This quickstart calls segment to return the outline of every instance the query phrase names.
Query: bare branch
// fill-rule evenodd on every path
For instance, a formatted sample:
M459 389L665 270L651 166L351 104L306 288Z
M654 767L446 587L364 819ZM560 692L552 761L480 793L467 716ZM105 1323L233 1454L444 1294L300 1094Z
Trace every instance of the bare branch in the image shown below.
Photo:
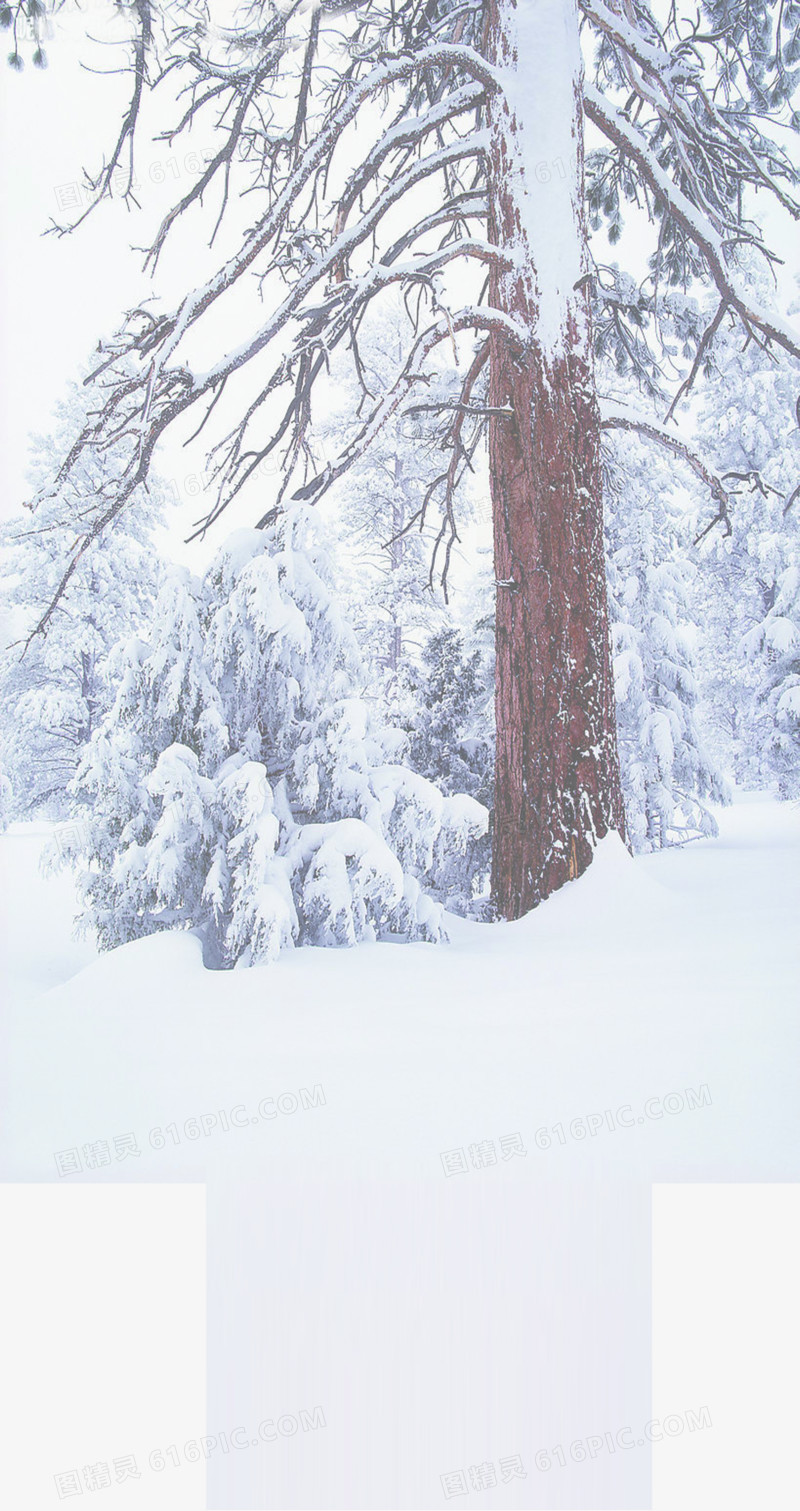
M87 175L90 188L95 196L80 217L68 226L53 225L47 229L61 235L68 234L77 229L102 199L110 194L112 176L120 165L122 154L127 143L129 151L127 186L123 194L126 199L132 196L134 172L134 142L147 74L147 58L152 42L152 17L150 0L133 0L133 9L140 23L133 40L133 69L134 83L130 101L122 122L117 139L108 162L94 180Z

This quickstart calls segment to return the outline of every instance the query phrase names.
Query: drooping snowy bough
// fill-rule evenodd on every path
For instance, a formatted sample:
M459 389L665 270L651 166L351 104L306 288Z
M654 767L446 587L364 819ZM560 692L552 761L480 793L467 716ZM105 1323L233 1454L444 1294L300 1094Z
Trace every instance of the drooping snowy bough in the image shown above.
M73 787L84 821L73 828L73 859L80 861L85 922L107 948L167 927L199 930L208 964L221 967L270 960L287 944L345 945L392 936L433 941L444 935L443 902L469 894L489 813L469 796L447 796L402 763L404 736L383 726L374 709L358 695L359 651L327 585L324 556L306 506L297 506L269 530L241 530L230 537L201 581L176 567L164 573L150 644L135 641L120 649L120 687L115 707L93 738Z

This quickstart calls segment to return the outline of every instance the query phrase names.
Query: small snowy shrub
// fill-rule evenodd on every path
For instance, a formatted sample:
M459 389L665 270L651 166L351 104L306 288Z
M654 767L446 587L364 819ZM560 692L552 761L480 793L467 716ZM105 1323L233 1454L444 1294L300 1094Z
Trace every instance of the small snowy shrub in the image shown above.
M461 631L450 625L432 634L423 648L420 667L409 667L403 679L402 718L409 735L409 760L415 771L435 782L444 795L439 817L440 829L431 846L429 865L438 892L447 897L450 911L486 917L491 859L491 837L482 816L493 802L494 746L493 626L488 635L490 644L467 650Z
M455 627L447 627L433 634L422 649L422 669L414 669L409 675L415 706L410 739L410 757L415 769L435 778L448 793L467 793L488 806L492 799L494 755L484 710L486 703L493 704L493 685L488 679L493 669L487 669L481 649L466 652L462 634Z
M360 673L357 646L326 585L329 568L312 513L301 507L268 531L239 530L226 542L202 582L176 567L164 572L149 646L135 640L119 652L117 701L86 752L72 790L85 815L86 842L74 847L83 864L84 918L106 948L165 927L198 929L208 964L221 967L272 960L286 944L347 945L388 936L434 940L442 935L442 904L470 897L473 857L489 826L486 810L470 796L445 797L432 782L406 768L404 734L383 726L375 707L354 693Z

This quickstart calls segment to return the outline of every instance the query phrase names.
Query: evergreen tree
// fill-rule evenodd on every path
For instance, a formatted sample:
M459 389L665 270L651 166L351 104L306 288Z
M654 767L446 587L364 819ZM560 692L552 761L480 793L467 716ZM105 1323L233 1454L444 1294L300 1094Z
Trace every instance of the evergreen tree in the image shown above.
M384 727L375 708L358 695L358 647L328 587L329 563L307 508L298 505L268 529L235 532L200 581L172 568L164 574L149 645L135 641L124 648L116 704L92 739L72 787L85 812L86 833L73 846L73 858L83 860L84 920L106 948L166 927L196 928L201 934L208 964L224 966L272 959L286 943L349 944L390 934L435 940L442 932L441 903L470 894L471 847L487 830L487 812L470 796L447 796L404 764L405 736Z
M450 616L430 580L430 560L439 524L430 505L430 491L441 465L438 431L426 409L389 420L373 444L332 491L331 505L337 517L342 590L350 620L376 681L390 699L398 694L397 678L419 660L419 652L433 625L444 625ZM396 304L390 304L369 322L359 341L360 379L373 394L385 389L402 350L407 316ZM332 384L327 419L319 426L327 448L335 455L355 440L360 427L359 408L364 396L348 364L340 361L333 366L337 382ZM454 396L452 374L441 375L436 394Z
M701 627L700 668L707 695L709 734L720 759L742 785L786 785L787 729L776 725L780 700L774 680L790 647L788 626L792 613L792 571L798 559L800 520L800 428L796 414L797 376L793 366L775 353L764 353L755 343L743 341L733 328L722 328L711 353L712 371L704 389L699 421L701 439L731 492L724 527L702 535L696 552L701 567L696 582L696 610Z
M487 699L486 667L480 650L465 652L463 634L454 626L434 633L423 648L420 671L409 674L415 712L410 729L409 756L415 769L428 776L448 792L468 792L490 807L492 793L492 753L485 727L485 711Z
M137 489L120 527L112 536L100 532L88 541L65 588L50 611L63 569L86 518L104 497L115 461L113 446L108 454L86 453L82 461L50 490L47 486L68 439L84 421L93 399L75 383L57 409L51 431L33 438L30 475L33 485L43 489L33 506L20 511L2 526L3 568L9 627L0 672L4 708L3 751L15 795L15 811L21 816L43 808L56 815L66 810L66 788L77 767L82 750L109 707L112 695L108 679L110 653L118 639L130 634L151 612L157 574L152 538L155 521L164 514L166 493L155 475ZM42 634L34 632L43 620Z
M768 726L762 752L762 772L768 773L782 798L800 798L800 566L793 564L785 569L777 579L774 599L763 621L745 637L745 649L759 661L759 677L755 695L756 708L764 714Z
M722 776L706 747L700 723L700 698L695 656L696 628L692 621L693 584L698 572L689 559L690 516L675 492L675 478L663 462L657 469L636 440L623 450L613 441L607 449L606 510L608 572L618 733L628 830L634 849L649 850L698 834L717 834L717 825L706 803L726 801L728 793Z
M449 794L468 794L486 807L490 814L493 801L494 745L490 711L493 707L492 666L482 649L465 650L463 633L453 625L435 632L423 647L420 665L407 668L398 704L406 712L403 721L409 737L408 756L413 768ZM481 917L487 914L491 853L491 820L485 833L476 836L471 846L469 867L444 885L450 910L468 914L476 912L476 898L481 898ZM462 885L465 875L470 881L468 890Z

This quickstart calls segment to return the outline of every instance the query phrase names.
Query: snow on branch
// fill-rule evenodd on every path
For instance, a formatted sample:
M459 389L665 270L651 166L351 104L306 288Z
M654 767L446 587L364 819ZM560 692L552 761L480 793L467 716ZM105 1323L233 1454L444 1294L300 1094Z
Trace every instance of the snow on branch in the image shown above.
M639 415L614 401L603 400L600 405L602 430L616 429L641 434L685 461L710 491L718 506L718 513L711 525L721 521L726 524L726 533L730 533L729 506L729 494L722 481L707 465L697 451L665 426L647 417Z
M733 272L726 264L726 249L733 238L723 239L703 212L696 206L663 168L643 132L629 121L593 86L587 83L584 90L584 105L587 116L609 140L630 158L657 199L703 256L721 297L739 316L747 328L755 328L769 341L773 342L800 360L800 336L791 325L776 314L761 309L739 284Z
M459 331L468 330L500 333L508 340L513 350L523 356L529 341L529 333L509 316L491 307L475 306L465 308L453 314L446 312L418 336L400 373L378 403L358 434L345 450L336 464L329 465L324 471L295 493L294 498L317 501L364 454L373 439L402 404L415 385L426 380L421 365L438 344L455 336Z
M194 383L195 392L198 397L248 361L271 342L297 310L305 295L327 274L340 267L349 254L369 238L388 211L414 187L427 177L445 167L474 156L485 149L488 142L488 132L477 132L466 138L460 138L431 157L419 160L403 173L396 176L355 226L346 228L333 240L323 253L308 258L307 266L287 297L264 326L243 346L227 355L205 374L196 376ZM487 258L492 254L488 248Z
M659 43L648 42L636 28L626 20L624 16L598 0L580 0L580 8L590 21L616 43L650 75L662 81L664 85L673 88L689 81L695 82L699 72L698 63L690 56L675 56Z
M784 189L776 174L797 182L796 167L771 139L757 132L752 112L737 112L733 128L703 82L700 42L723 41L724 30L714 39L695 31L690 43L680 40L671 51L651 22L655 42L646 41L629 20L598 0L580 0L585 14L614 46L620 68L639 100L653 106L662 129L669 133L683 174L706 202L707 212L718 230L731 229L736 235L743 233L737 187L748 178L758 186L766 187L794 218L800 218L800 203ZM728 204L736 205L736 215L729 214Z

